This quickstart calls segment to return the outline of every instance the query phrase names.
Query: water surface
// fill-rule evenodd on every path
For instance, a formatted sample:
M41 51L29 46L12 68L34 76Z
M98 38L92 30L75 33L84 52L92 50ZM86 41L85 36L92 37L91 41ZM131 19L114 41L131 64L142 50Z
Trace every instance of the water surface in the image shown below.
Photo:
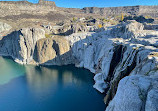
M105 106L103 101L104 95L103 95L98 92L92 87L94 83L93 78L93 74L91 73L87 70L79 68L75 68L75 67L71 65L67 66L56 66L46 67L27 65L20 65L12 61L11 59L5 58L0 57L0 111L104 111Z

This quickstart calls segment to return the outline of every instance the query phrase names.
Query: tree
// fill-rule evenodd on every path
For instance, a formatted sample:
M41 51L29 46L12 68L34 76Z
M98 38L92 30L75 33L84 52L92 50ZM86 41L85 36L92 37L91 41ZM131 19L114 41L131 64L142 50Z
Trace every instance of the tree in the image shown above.
M124 16L122 12L121 14L121 21L125 20L124 19Z

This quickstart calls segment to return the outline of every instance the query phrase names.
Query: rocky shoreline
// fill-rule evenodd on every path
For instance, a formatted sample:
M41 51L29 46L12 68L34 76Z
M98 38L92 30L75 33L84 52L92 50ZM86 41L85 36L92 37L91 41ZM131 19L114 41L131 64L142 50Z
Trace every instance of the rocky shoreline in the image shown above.
M106 93L104 100L107 107L106 111L158 111L158 86L157 88L158 82L158 31L154 30L145 30L144 25L135 21L127 21L117 25L104 28L103 27L100 31L94 32L75 33L68 36L62 37L58 37L46 38L44 29L37 28L24 28L18 31L15 31L4 37L0 40L0 55L5 56L9 56L13 58L17 62L23 64L46 65L61 65L74 64L78 67L83 67L89 70L95 74L94 80L96 85L92 86L102 93Z

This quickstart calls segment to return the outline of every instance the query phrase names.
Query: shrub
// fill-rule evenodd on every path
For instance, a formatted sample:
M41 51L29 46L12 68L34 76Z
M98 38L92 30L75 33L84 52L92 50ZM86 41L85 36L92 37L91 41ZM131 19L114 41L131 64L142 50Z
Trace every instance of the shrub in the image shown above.
M46 39L47 38L51 38L52 36L52 34L45 34Z
M105 23L110 21L109 20L104 18L101 20Z
M98 27L101 28L103 27L102 24L99 24Z
M153 17L149 16L145 16L145 19L151 19Z
M77 17L73 17L72 22L76 22L77 21Z
M121 14L121 21L125 20L124 19L124 16L122 12Z

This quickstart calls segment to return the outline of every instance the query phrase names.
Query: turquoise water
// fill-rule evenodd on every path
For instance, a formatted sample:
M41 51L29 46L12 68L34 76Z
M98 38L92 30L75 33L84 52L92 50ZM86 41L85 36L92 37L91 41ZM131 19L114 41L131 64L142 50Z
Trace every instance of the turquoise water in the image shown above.
M79 68L75 68L75 67L71 65L67 66L62 66L40 67L28 65L20 65L12 61L11 59L5 58L0 57L0 111L103 111L105 110L105 106L103 101L104 95L101 94L92 87L94 83L93 78L93 74L91 73L87 70Z

